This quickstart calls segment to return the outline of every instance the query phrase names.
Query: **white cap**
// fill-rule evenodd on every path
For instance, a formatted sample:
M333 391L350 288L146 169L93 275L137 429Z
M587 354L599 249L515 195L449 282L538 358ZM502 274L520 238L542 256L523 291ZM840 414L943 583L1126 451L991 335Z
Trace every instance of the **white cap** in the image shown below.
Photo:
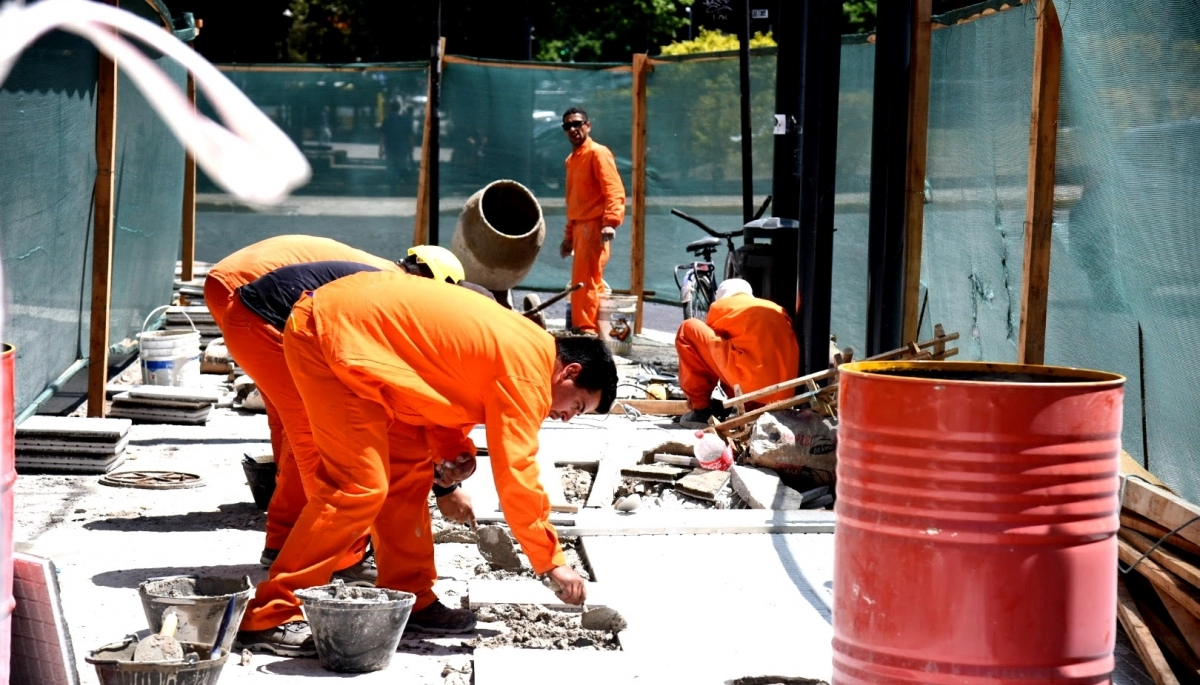
M718 288L715 295L715 301L719 301L726 297L738 294L744 294L753 296L752 286L744 279L733 278L724 280Z

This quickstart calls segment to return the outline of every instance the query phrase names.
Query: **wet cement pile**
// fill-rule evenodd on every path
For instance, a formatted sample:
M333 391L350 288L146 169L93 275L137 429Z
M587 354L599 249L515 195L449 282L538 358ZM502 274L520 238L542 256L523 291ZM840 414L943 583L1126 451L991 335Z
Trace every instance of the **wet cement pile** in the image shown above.
M481 623L503 623L508 630L493 636L480 636L473 641L473 646L478 649L509 647L536 649L571 650L576 649L607 651L618 650L619 646L615 634L607 632L583 629L580 625L580 613L554 611L535 605L499 605L477 609L476 614Z
M561 477L563 490L568 503L581 505L585 504L590 492L594 476L592 472L578 466L560 466L559 470Z

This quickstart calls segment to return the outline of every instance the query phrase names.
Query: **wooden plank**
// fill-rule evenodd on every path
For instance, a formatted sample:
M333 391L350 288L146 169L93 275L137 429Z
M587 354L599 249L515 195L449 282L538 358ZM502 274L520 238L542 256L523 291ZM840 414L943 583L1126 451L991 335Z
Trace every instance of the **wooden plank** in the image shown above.
M614 490L619 479L618 474L620 467L616 464L600 462L597 468L591 489L585 504L585 508L598 508L607 509L612 507Z
M192 153L188 150L185 154L182 218L181 277L181 281L186 282L194 279L195 256L196 198L196 164ZM189 71L187 75L187 94L193 110L196 106L196 88L193 74Z
M1156 561L1169 571L1195 587L1200 588L1200 568L1183 558L1175 554L1164 546L1161 546L1150 554L1150 558ZM1155 541L1137 532L1124 527L1120 532L1120 537L1141 553L1146 553L1153 547Z
M1157 588L1153 588L1168 612L1174 624L1194 654L1200 655L1200 619L1188 612L1185 607L1165 592Z
M610 411L615 414L625 414L622 405L628 405L642 414L665 416L681 416L690 410L686 400L660 400L638 399L617 399Z
M931 62L932 0L913 0L913 14L909 94L909 116L905 216L905 291L903 297L903 340L916 340L919 333L920 278L923 238L924 194L926 176L929 98Z
M574 516L575 525L559 527L559 535L584 536L625 536L687 534L833 533L835 520L834 512L815 510L779 511L759 510L648 509L626 514L603 510L584 510Z
M1127 476L1131 475L1145 480L1159 487L1172 492L1171 488L1131 457L1125 450L1121 450L1120 455L1120 472L1122 476Z
M647 54L634 54L632 69L633 76L632 131L632 182L633 186L631 244L631 289L638 299L635 321L635 333L641 334L643 327L645 265L645 227L647 130L646 117L647 75L651 68L647 61Z
M97 118L95 136L97 170L94 195L94 232L92 250L93 261L91 286L88 388L88 417L102 417L106 416L105 389L107 380L111 305L111 289L114 217L115 209L115 166L118 104L117 99L118 79L117 64L101 53L99 60L97 91ZM107 0L108 4L117 5L116 0Z
M1161 647L1177 661L1172 673L1187 683L1196 683L1200 674L1200 660L1182 638L1164 609L1155 602L1157 589L1152 587L1139 588L1135 586L1131 594L1143 620Z
M1054 180L1059 101L1062 31L1053 0L1037 0L1037 16L1035 40L1025 228L1025 246L1018 362L1024 364L1044 364L1054 196Z
M1123 506L1147 518L1168 530L1172 530L1200 516L1200 506L1187 501L1162 488L1144 483L1134 478L1123 478ZM1200 520L1196 520L1179 531L1177 535L1195 544L1200 546Z
M430 207L429 169L432 128L434 116L432 111L433 97L433 84L435 76L431 68L429 77L422 138L421 157L419 168L416 209L414 223L413 245L422 245L428 243L428 237L430 213L438 211L438 207ZM444 60L445 40L444 36L439 42L439 54Z
M1168 571L1151 558L1141 560L1135 570L1148 579L1153 585L1173 598L1191 614L1200 617L1200 596L1196 589ZM1140 553L1128 543L1118 538L1119 559L1126 564L1133 564L1141 557Z
M1165 657L1137 608L1123 581L1119 579L1117 611L1119 620L1147 669L1157 685L1178 685L1178 681L1175 677Z
M1140 515L1126 510L1120 513L1120 522L1122 526L1143 534L1156 541L1169 533L1168 529L1162 527ZM1171 537L1163 544L1176 548L1193 555L1200 556L1200 546L1176 535Z

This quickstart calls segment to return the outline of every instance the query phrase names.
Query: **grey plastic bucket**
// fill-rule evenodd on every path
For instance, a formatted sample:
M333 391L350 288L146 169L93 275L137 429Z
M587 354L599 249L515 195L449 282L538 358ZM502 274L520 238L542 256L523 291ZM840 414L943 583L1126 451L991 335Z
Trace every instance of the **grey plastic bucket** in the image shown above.
M296 596L302 600L304 613L309 623L320 662L326 669L337 672L370 672L384 669L388 666L401 638L416 599L414 594L390 589L350 587L338 583L297 591Z
M134 662L133 657L138 640L132 635L121 641L104 646L89 653L84 661L94 665L101 685L216 685L230 653L224 652L216 659L209 659L211 645L181 641L185 654L195 652L199 658L194 663L182 662Z
M178 615L179 623L175 637L182 642L194 642L211 647L216 638L223 615L231 597L237 596L230 625L220 647L225 653L230 650L249 599L252 586L249 578L235 579L180 575L150 578L139 585L138 592L151 631L155 633L161 631L163 614L170 609Z

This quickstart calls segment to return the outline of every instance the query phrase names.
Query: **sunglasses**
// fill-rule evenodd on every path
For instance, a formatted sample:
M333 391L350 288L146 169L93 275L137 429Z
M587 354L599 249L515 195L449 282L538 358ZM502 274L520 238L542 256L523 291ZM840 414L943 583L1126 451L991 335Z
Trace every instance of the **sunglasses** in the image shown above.
M579 128L591 122L577 120L562 123L562 130L567 131Z

